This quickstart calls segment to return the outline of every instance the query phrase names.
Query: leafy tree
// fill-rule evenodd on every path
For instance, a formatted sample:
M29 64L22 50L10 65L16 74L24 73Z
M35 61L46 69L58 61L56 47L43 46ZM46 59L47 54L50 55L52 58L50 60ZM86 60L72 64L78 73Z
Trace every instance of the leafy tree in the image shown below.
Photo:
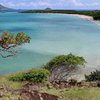
M90 73L90 75L85 75L86 80L89 81L95 81L99 80L100 82L100 71L96 70L96 71Z
M95 11L93 15L93 19L96 20L100 20L100 11Z
M75 71L76 71L81 67L79 66L84 66L86 62L84 58L82 57L77 56L72 54L67 54L69 55L61 55L56 57L49 62L43 67L47 69L51 72L51 80L59 79L63 79L70 76L70 74L71 76L73 72L75 75Z
M66 65L64 66L68 65L72 65L75 66L80 65L84 65L86 62L84 58L82 57L76 56L72 54L67 54L69 55L62 55L58 56L53 59L48 63L45 65L45 68L51 71L56 67Z
M31 38L23 32L20 32L16 34L16 35L11 33L7 31L4 31L2 35L0 37L0 55L4 58L16 55L17 51L16 48L26 43L29 43Z

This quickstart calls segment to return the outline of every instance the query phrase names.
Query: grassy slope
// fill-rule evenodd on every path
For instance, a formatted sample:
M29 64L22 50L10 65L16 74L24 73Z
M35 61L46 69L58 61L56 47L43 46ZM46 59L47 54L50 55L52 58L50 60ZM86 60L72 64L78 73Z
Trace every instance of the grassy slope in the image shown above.
M2 84L6 84L10 87L8 88L15 89L20 89L24 83L19 82L15 82L7 80L7 78L5 77L1 77L0 80L0 86L4 85Z
M100 100L100 89L98 88L86 88L80 89L82 88L77 88L73 87L75 88L66 89L62 90L50 89L49 90L45 88L42 88L42 92L47 92L48 93L57 95L61 97L61 100L91 100L89 99L94 100Z
M60 90L62 89L57 90L55 89L47 89L46 87L42 87L40 90L41 92L45 92L51 94L60 96L61 100L90 100L88 99L95 100L100 100L100 89L98 88L78 88L76 87L64 89ZM2 85L4 83L8 84L9 87L13 89L20 89L24 83L18 82L13 82L8 80L4 77L1 77L0 80L0 85Z

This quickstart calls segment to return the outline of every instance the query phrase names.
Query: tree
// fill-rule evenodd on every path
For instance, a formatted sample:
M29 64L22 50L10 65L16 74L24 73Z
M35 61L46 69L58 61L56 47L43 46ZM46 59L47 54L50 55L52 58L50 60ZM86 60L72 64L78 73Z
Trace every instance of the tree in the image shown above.
M94 20L100 20L100 11L98 10L94 12L93 17Z
M62 80L69 77L69 76L73 74L72 73L76 74L74 73L81 67L79 66L84 66L86 62L84 58L82 57L77 56L72 54L67 54L69 55L62 55L58 56L53 59L43 67L47 69L51 72L51 75L50 80L53 80L58 79Z
M0 37L0 55L4 58L16 55L16 53L18 53L17 49L16 48L26 43L29 43L31 38L23 32L20 32L16 34L16 35L11 33L7 31L4 31L2 35Z

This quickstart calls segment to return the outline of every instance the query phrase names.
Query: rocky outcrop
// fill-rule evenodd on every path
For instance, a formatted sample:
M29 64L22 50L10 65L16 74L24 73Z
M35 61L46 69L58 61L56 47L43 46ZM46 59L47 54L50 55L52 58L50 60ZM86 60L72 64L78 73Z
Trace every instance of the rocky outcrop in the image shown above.
M36 84L32 83L28 83L24 85L23 88L20 92L20 100L59 100L59 97L57 96L45 93L41 93L37 90L39 90L39 88Z
M27 90L34 91L38 91L39 90L39 86L36 84L30 82L26 83L23 87L23 89L27 91Z
M100 89L100 81L97 81L97 87L99 87Z
M77 82L77 80L73 79L68 80L70 81L64 81L56 80L52 82L51 83L51 84L54 88L59 89L69 88L74 86L81 87L83 86L83 82ZM48 87L50 87L49 85Z
M3 97L5 93L5 89L2 87L0 87L0 97Z
M59 100L59 97L57 96L45 93L41 93L37 91L32 91L34 92L30 91L32 92L26 91L22 91L20 95L20 100Z
M42 99L40 100L59 100L59 97L54 95L52 95L45 93L41 93L41 95Z

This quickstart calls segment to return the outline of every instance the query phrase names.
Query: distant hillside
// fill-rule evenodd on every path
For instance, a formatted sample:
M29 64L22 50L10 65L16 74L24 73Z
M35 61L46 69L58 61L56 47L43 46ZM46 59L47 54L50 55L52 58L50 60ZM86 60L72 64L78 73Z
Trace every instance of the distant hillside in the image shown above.
M0 10L10 10L12 8L8 8L0 4Z

